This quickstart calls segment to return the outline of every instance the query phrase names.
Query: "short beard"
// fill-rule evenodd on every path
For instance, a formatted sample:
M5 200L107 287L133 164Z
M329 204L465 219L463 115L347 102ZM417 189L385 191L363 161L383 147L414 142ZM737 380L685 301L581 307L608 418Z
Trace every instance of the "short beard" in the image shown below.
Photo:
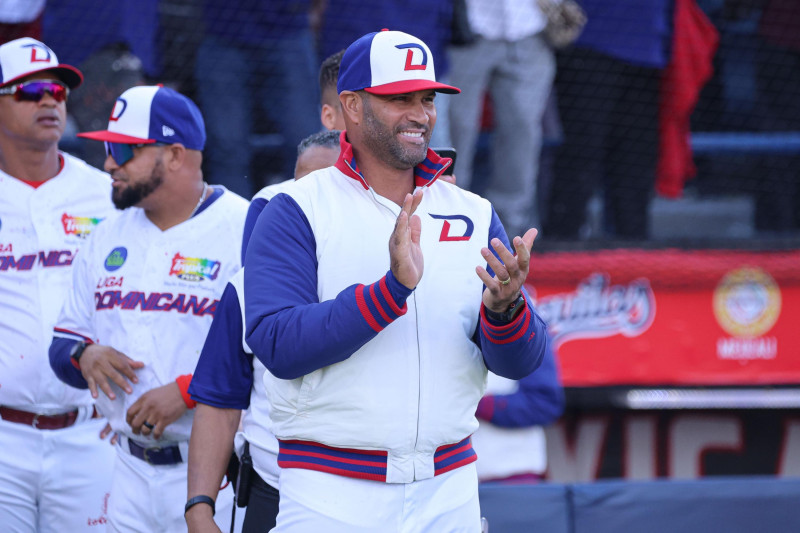
M138 204L157 189L163 182L164 171L163 164L160 158L155 163L154 167L148 180L128 187L122 190L113 189L112 196L112 202L117 209L123 210Z
M381 122L376 118L369 102L369 97L365 95L362 98L364 113L364 132L363 141L367 148L381 160L393 167L400 170L407 170L415 167L426 159L429 139L417 149L408 149L401 145L396 136L401 130L409 126L398 127L395 131L391 131ZM416 128L422 128L426 130L422 137L428 137L430 127L415 123L410 125Z

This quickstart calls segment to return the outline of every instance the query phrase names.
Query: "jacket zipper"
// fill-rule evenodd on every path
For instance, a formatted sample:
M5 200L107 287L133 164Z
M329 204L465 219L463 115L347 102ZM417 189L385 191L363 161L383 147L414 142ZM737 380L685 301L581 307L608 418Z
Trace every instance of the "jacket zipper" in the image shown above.
M412 293L413 302L415 314L415 329L417 346L418 368L418 394L416 424L416 430L414 446L414 450L416 451L420 432L420 418L421 406L422 384L422 371L421 352L419 336L419 320L418 311L416 303L416 294ZM415 474L415 480L416 478L416 472Z

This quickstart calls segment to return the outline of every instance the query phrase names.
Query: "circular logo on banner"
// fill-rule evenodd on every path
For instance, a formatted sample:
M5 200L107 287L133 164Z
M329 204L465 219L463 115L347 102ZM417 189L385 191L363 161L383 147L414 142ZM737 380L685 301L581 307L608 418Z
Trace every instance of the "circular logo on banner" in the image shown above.
M772 277L760 268L740 268L725 275L716 288L713 299L714 313L719 324L729 334L738 337L755 337L765 334L773 327L780 313L781 307L781 296L780 289Z
M125 247L117 247L112 250L105 260L105 267L107 271L112 272L118 270L124 263L127 257L127 251Z

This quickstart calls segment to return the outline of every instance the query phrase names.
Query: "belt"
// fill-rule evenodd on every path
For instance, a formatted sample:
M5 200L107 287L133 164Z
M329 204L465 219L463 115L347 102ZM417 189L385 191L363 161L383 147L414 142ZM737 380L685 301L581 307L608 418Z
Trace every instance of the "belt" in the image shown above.
M42 430L52 430L68 428L75 424L79 415L79 410L75 409L61 414L49 415L40 414L27 411L19 410L4 406L0 406L0 418L6 421L25 425Z
M133 456L152 465L172 465L182 463L183 461L179 446L174 445L165 447L146 447L142 446L130 439L126 439L128 442L128 449Z

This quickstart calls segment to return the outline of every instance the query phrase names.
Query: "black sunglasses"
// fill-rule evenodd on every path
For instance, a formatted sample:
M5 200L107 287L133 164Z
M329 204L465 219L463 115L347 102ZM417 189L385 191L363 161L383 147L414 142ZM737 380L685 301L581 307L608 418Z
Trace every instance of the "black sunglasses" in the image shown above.
M118 143L105 141L104 143L107 156L111 156L118 166L123 166L134 157L133 149L151 146L166 146L167 143L156 142L154 143L142 143L138 144Z

